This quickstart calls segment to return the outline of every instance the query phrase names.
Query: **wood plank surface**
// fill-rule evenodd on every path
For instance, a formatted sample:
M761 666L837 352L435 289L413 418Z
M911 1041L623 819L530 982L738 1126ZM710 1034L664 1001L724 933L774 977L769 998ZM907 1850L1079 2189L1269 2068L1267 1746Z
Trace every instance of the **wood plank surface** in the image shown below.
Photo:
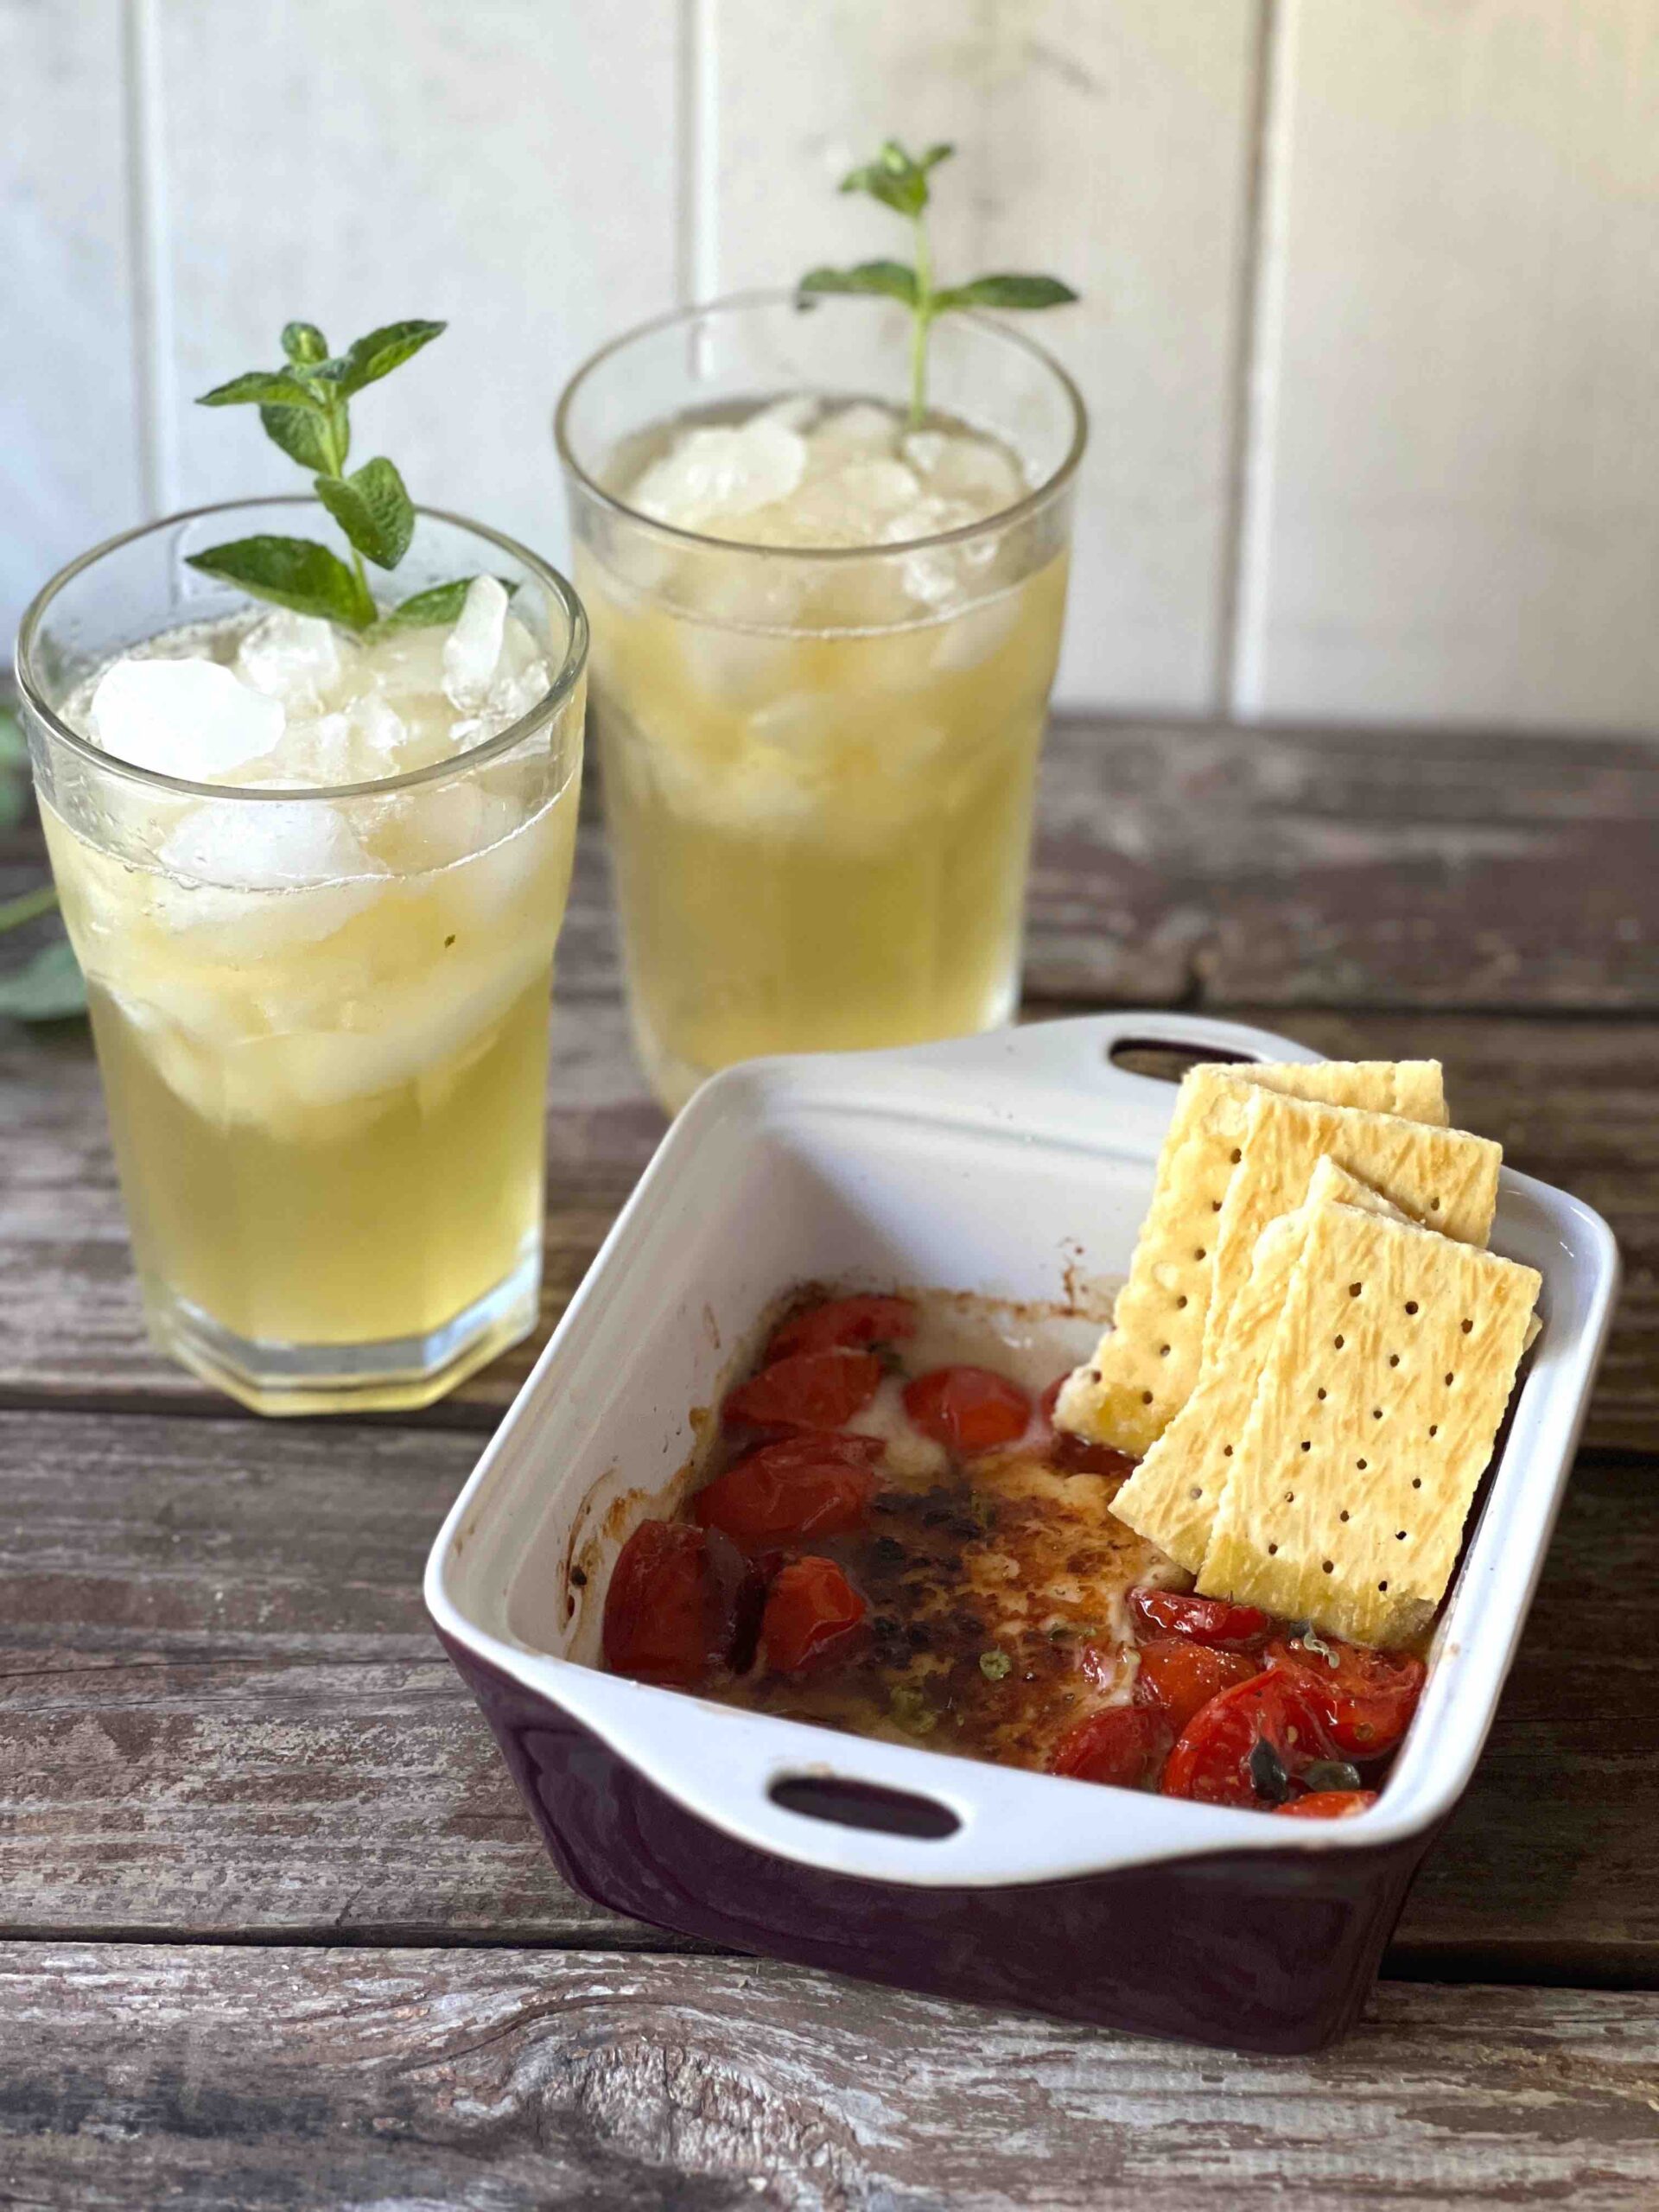
M419 1603L424 1554L474 1456L477 1440L438 1430L54 1413L0 1414L10 1508L0 1542L0 1932L398 1942L661 1942L572 1898L552 1874L469 1696L438 1649ZM1659 1832L1659 1658L1653 1647L1650 1593L1659 1580L1659 1461L1593 1453L1580 1460L1517 1668L1474 1786L1408 1904L1390 1972L1659 1983L1659 1891L1652 1879L1653 1837Z
M752 2205L838 2212L895 2208L1135 2207L1135 2212L1304 2206L1385 2212L1412 2207L1570 2202L1581 2212L1651 2204L1659 2188L1659 1999L1645 1994L1397 1986L1377 1993L1369 2018L1338 2050L1306 2059L1239 2059L855 1986L768 1963L635 1956L101 1946L0 1948L0 2127L9 2204L453 2207L504 2212L553 2203L706 2212Z

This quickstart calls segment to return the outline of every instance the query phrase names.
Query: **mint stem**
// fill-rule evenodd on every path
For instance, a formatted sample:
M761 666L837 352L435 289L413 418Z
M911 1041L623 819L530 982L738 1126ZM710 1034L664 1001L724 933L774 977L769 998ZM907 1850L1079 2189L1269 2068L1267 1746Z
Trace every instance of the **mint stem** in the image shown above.
M328 474L336 480L343 479L345 457L340 435L344 404L330 395L325 418L325 435L330 463ZM352 565L362 592L372 601L363 558L356 545L348 543Z
M911 347L911 385L908 427L912 431L920 429L925 416L927 354L933 302L932 270L924 216L919 211L912 219L915 244L915 298Z
M0 933L22 925L51 911L58 904L58 894L54 885L48 883L0 906Z

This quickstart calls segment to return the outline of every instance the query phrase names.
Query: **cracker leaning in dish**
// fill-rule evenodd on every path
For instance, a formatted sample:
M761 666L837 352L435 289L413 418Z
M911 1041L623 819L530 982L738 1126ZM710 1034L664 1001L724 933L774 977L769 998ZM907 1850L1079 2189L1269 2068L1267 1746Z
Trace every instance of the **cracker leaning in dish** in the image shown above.
M1538 1274L1487 1252L1502 1150L1493 1142L1448 1127L1438 1063L1325 1063L1300 1066L1198 1067L1183 1082L1143 1230L1109 1332L1060 1393L1056 1419L1067 1430L1142 1457L1112 1503L1116 1516L1196 1577L1198 1592L1266 1609L1360 1643L1388 1647L1419 1636L1446 1590L1477 1485L1490 1460L1522 1357L1534 1333Z

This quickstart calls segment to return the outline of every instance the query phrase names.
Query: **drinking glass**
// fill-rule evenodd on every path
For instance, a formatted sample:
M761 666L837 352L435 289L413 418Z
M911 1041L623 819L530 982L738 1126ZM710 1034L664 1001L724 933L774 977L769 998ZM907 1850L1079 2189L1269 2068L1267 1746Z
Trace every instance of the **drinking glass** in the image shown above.
M997 437L1024 462L1029 490L987 518L931 536L824 550L739 543L654 520L629 505L626 486L688 427L741 421L760 406L794 397L887 401L907 390L910 317L887 300L741 296L665 317L615 340L579 371L561 398L555 425L572 512L576 577L594 627L594 702L634 1035L650 1080L671 1110L714 1069L758 1053L893 1045L971 1033L1004 1023L1016 1007L1035 772L1063 622L1075 480L1087 432L1080 396L1060 367L1025 336L980 316L950 316L931 334L930 419Z
M570 878L582 750L587 626L575 593L537 556L490 530L424 511L398 576L399 595L484 569L502 578L551 676L544 694L512 725L462 753L379 781L311 789L200 783L126 764L82 736L61 710L101 665L162 634L250 612L245 597L185 566L185 556L232 536L327 532L321 508L303 499L241 502L172 517L95 548L48 583L23 618L16 666L41 810L69 933L82 969L147 1321L160 1349L258 1412L296 1413L411 1407L434 1399L534 1325L540 1281L547 1030L551 963ZM410 632L397 650L436 656L443 632Z

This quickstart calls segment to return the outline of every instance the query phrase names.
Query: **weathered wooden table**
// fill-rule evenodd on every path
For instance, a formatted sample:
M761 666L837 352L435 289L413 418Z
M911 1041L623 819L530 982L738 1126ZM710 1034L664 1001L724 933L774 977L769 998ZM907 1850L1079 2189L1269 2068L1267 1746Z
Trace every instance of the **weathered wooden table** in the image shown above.
M257 1422L160 1363L143 1344L89 1046L82 1032L10 1035L0 1057L0 1448L8 1508L0 1533L0 2203L69 2205L838 2205L1238 2206L1659 2203L1659 752L1633 744L1074 725L1056 732L1046 771L1027 978L1033 1017L1122 1001L1237 1012L1334 1052L1442 1056L1459 1116L1612 1218L1629 1272L1617 1333L1526 1644L1476 1784L1411 1897L1363 2028L1317 2060L1245 2060L862 1989L764 1961L697 1955L575 1900L544 1862L485 1730L425 1624L417 1591L429 1539L528 1361L520 1354L423 1417L352 1426ZM599 838L588 830L562 951L551 1085L546 1322L556 1317L661 1133L626 1042ZM21 837L0 850L0 896L34 878L39 857Z

